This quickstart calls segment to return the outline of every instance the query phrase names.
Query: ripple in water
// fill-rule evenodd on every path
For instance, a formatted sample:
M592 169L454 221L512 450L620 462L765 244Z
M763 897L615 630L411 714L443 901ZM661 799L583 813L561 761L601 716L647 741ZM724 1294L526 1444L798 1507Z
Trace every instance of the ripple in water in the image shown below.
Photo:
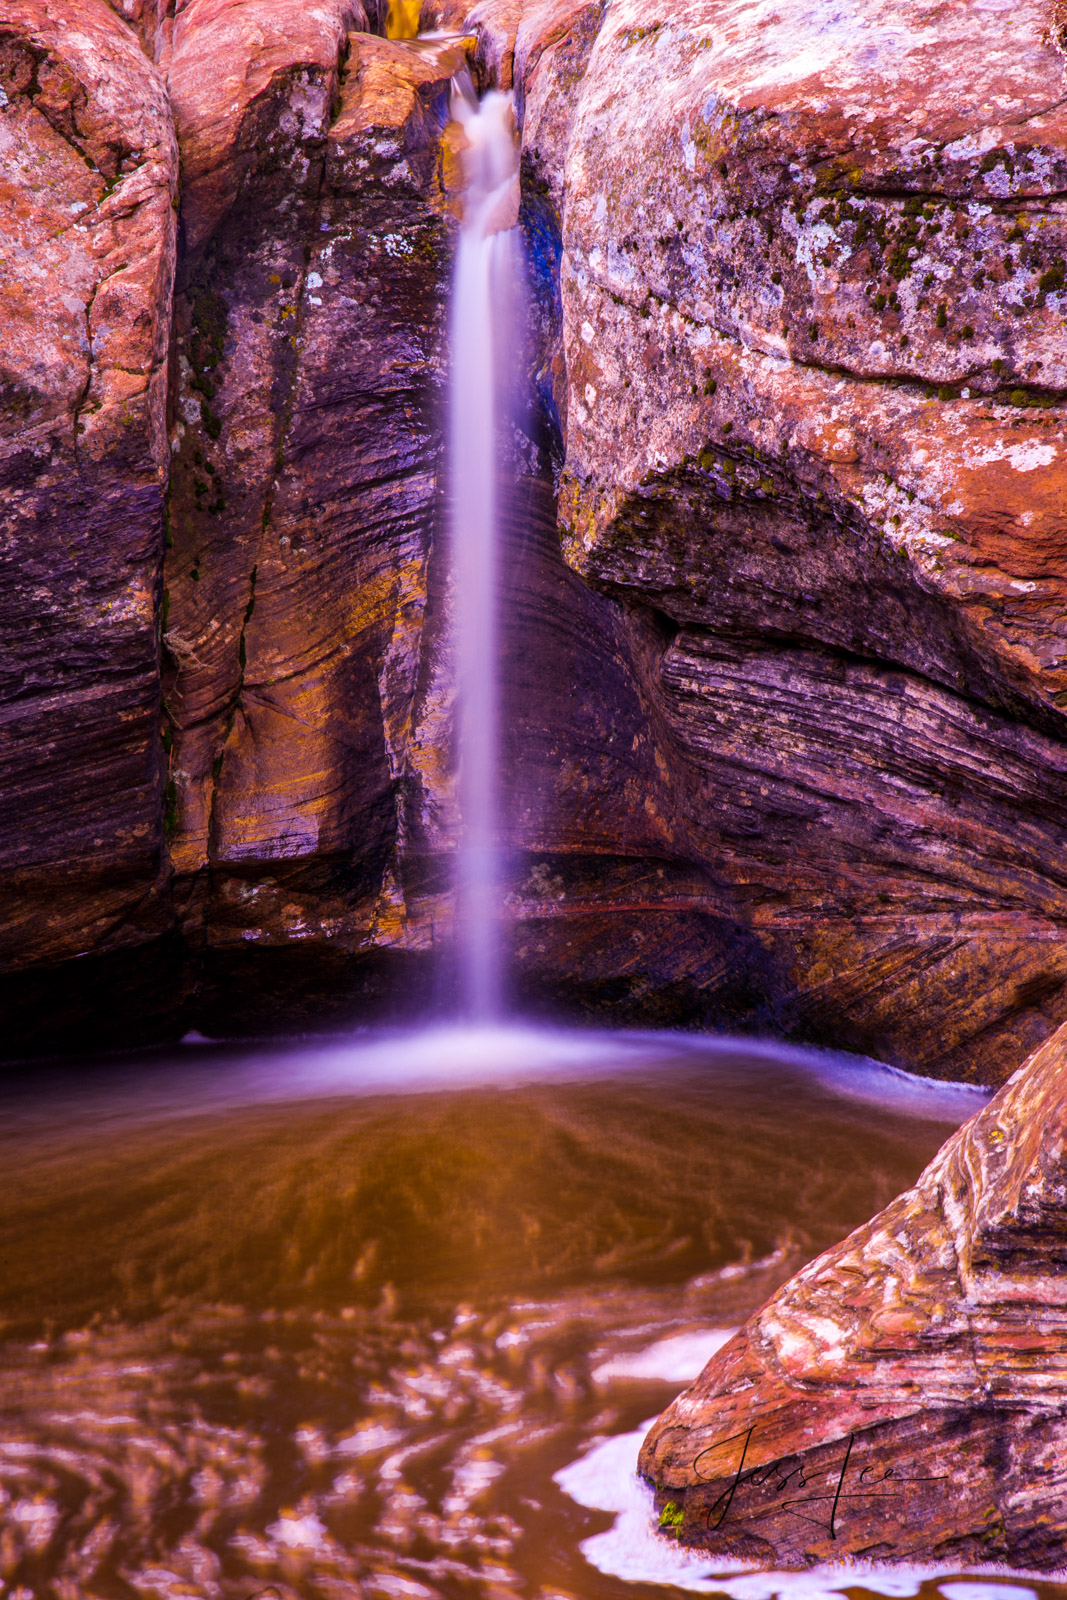
M721 1341L787 1275L902 1189L976 1102L974 1092L915 1083L871 1064L724 1040L503 1030L475 1035L449 1031L289 1050L205 1047L142 1060L31 1071L1 1091L0 1597L12 1600L130 1600L130 1596L369 1600L594 1600L661 1595L668 1584L757 1600L775 1591L841 1592L831 1577L715 1574L654 1532L632 1468L642 1428ZM850 1576L850 1587L886 1595L934 1588L920 1574ZM958 1572L941 1590L948 1600L1009 1600Z

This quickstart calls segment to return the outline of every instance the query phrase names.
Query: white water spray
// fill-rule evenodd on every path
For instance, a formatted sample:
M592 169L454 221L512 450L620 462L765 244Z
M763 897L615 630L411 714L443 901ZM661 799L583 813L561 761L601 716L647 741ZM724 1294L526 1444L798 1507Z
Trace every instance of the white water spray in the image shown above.
M491 91L479 104L466 71L453 82L453 115L462 123L469 143L464 155L466 189L452 300L452 367L449 432L454 649L458 720L459 798L462 831L457 860L457 955L460 1005L469 1020L487 1022L499 1014L501 1001L499 814L498 519L497 427L505 406L507 360L515 354L515 297L519 279L517 236L519 177L511 96Z

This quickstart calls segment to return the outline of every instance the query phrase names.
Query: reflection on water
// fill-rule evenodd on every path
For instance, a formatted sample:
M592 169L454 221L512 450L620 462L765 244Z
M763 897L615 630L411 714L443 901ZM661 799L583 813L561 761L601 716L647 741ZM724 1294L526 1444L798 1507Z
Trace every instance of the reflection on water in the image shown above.
M78 1072L36 1068L4 1086L0 1140L0 1595L11 1600L200 1596L392 1600L650 1597L695 1574L670 1571L675 1552L647 1528L629 1473L639 1428L778 1282L910 1183L950 1129L977 1106L973 1091L918 1086L877 1069L757 1046L644 1035L443 1033L294 1052L204 1049ZM643 1553L628 1566L619 1543L625 1518Z

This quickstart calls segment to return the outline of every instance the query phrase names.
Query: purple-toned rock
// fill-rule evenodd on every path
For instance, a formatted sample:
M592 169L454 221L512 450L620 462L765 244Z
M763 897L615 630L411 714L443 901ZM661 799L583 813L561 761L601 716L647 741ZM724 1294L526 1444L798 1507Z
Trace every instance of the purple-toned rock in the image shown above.
M162 833L163 784L158 636L167 462L166 375L175 251L176 145L163 81L128 29L101 0L9 0L0 19L0 165L3 189L0 285L0 955L0 1002L9 1049L61 1031L74 1038L89 1015L108 1028L127 1002L124 1031L152 1031L173 995L160 947L172 923ZM114 984L104 1017L99 1012L101 984Z
M166 713L173 736L169 824L179 910L199 989L195 1017L207 1030L262 1026L265 1019L369 1014L429 992L431 957L446 956L452 917L451 863L458 830L454 785L444 430L448 305L458 181L458 126L449 121L450 78L463 59L455 45L420 46L349 34L320 122L281 117L296 142L245 171L238 194L191 266L177 302L178 412L169 514ZM507 496L504 596L505 808L517 987L536 1005L559 1001L618 1018L704 1016L722 1000L744 1013L751 942L719 905L712 876L678 849L677 802L663 781L666 764L631 631L617 605L594 594L561 564L546 459L531 436ZM695 898L700 942L684 939Z
M562 346L542 371L567 439L560 508L566 559L593 585L663 620L663 644L648 689L672 735L671 781L685 815L693 859L714 868L736 915L765 950L765 1014L792 1032L861 1049L927 1071L1000 1082L1067 1012L1067 951L1059 919L1065 839L1063 577L1067 464L1063 443L1067 134L1061 58L1048 42L1046 6L1029 0L1013 11L1009 41L1001 12L954 0L917 13L893 0L853 0L833 17L818 4L778 12L745 0L660 9L626 0L609 8L527 9L515 34L527 188L559 226Z
M461 136L449 119L449 76L470 48L477 77L516 88L529 266L533 411L508 434L504 654L506 839L517 992L614 1019L768 1027L947 1075L999 1083L1067 1014L1064 583L1063 328L1067 307L1062 68L1038 0L1005 15L979 0L943 0L919 17L895 0L849 0L844 13L689 0L654 15L633 0L425 1L422 21L461 28L467 44L406 44L373 36L388 8L355 0L17 1L3 23L9 205L0 310L3 327L7 667L3 854L11 969L53 971L58 1008L19 977L17 1042L36 1015L83 1016L68 956L100 1003L122 951L151 953L171 928L182 944L119 1017L170 1009L209 1027L245 1026L410 998L451 932L450 861L455 841L443 437L448 302ZM181 146L181 209L169 374L175 166L172 120ZM162 750L156 740L157 631L165 637ZM166 577L159 583L160 508L170 464ZM555 533L557 483L566 569Z

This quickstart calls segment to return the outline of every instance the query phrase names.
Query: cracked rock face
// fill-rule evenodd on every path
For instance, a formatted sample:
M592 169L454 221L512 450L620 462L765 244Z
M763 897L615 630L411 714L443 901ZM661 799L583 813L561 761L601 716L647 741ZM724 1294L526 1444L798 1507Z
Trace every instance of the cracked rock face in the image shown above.
M1061 1029L942 1149L913 1189L795 1276L733 1338L658 1420L643 1445L639 1469L655 1486L668 1523L682 1540L724 1555L801 1565L830 1559L942 1559L962 1563L998 1561L1040 1570L1061 1566L1067 1556L1067 1516L1064 1511L1067 1372L1063 1215L1067 1192L1067 1029Z

